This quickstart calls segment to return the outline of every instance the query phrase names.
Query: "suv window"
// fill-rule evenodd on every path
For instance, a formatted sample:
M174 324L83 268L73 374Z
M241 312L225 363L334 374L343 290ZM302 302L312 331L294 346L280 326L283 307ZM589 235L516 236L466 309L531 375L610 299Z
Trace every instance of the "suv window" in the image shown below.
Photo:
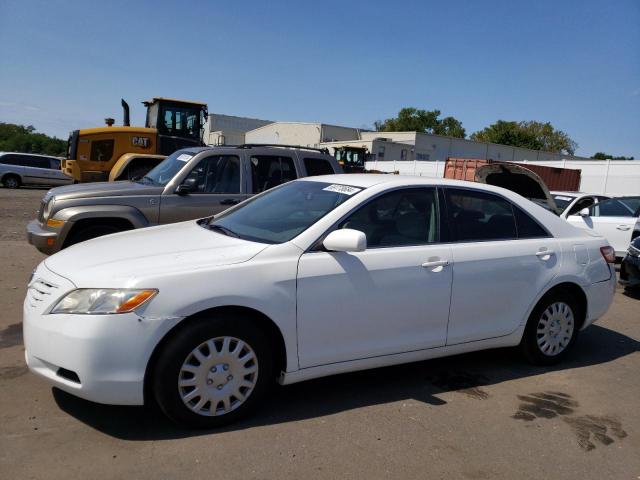
M589 208L589 212L590 216L600 217L621 216L633 216L633 211L631 207L617 199L612 199L595 204Z
M308 158L304 158L304 163L306 171L308 176L324 175L331 174L335 173L331 164L328 160L319 158L310 157Z
M419 245L434 243L438 241L438 226L437 197L435 188L413 188L394 191L383 195L369 202L339 224L338 228L348 228L361 231L367 235L367 248Z
M224 155L214 155L202 159L191 171L183 183L194 181L195 188L194 193L223 193L227 194L240 193L240 160L238 156Z
M28 166L39 168L50 169L50 166L49 159L45 157L34 156L30 156L25 163Z
M60 160L52 158L49 159L50 163L50 168L56 170L60 170L61 168L61 164Z
M8 165L24 166L29 164L25 156L8 154L0 157L0 163Z
M585 208L587 208L591 206L595 203L595 199L592 197L586 197L582 199L581 199L569 210L568 215L573 215L577 213L581 210Z
M257 155L251 156L250 160L252 180L252 193L259 193L281 184L297 178L293 159L288 157L278 156Z
M457 241L481 241L517 239L516 224L511 203L501 197L484 192L458 189L446 189L449 222Z
M92 161L104 161L102 162L110 161L113 155L114 145L114 139L108 140L95 140L91 142L91 146L90 159Z

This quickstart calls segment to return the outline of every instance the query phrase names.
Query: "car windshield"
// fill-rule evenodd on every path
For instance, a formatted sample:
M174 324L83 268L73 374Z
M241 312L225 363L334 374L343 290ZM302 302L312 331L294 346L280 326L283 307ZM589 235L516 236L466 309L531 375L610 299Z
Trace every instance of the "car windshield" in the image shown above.
M262 243L281 243L289 241L304 231L325 215L363 189L360 187L311 181L293 181L254 197L240 206L218 216L203 225L220 233Z
M165 186L186 164L195 154L184 150L179 150L166 158L159 164L144 176L140 181L142 183L151 184L161 186Z
M556 204L561 210L565 210L568 206L574 199L573 197L561 195L554 195L553 198Z

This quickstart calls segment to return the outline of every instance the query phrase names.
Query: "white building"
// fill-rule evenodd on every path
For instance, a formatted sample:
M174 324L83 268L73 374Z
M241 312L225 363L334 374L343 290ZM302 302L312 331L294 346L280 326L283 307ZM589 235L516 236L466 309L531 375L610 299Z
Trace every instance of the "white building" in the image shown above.
M204 128L204 143L208 145L239 145L245 143L245 133L273 122L265 120L212 113L208 115Z
M319 123L281 122L275 122L247 132L245 136L246 143L261 143L276 144L297 145L309 147L317 147L322 143L336 141L345 141L359 138L360 130L355 128L338 126Z

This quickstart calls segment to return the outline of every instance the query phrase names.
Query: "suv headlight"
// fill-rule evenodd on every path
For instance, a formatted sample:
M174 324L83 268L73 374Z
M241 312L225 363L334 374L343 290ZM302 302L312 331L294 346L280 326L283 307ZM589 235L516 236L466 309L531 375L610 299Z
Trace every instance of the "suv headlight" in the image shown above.
M77 289L70 292L55 305L50 312L52 314L103 314L126 313L130 312L141 306L151 300L159 291L155 289Z
M51 197L45 204L43 208L43 215L42 217L45 222L49 217L53 208L55 201L55 197Z

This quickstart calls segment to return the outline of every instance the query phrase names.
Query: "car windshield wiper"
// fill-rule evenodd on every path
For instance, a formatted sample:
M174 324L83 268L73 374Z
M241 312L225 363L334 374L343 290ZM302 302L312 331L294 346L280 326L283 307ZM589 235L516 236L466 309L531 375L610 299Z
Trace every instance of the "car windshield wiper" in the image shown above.
M209 224L208 227L211 230L213 230L228 236L236 238L239 238L239 235L231 230L225 227L215 224Z

